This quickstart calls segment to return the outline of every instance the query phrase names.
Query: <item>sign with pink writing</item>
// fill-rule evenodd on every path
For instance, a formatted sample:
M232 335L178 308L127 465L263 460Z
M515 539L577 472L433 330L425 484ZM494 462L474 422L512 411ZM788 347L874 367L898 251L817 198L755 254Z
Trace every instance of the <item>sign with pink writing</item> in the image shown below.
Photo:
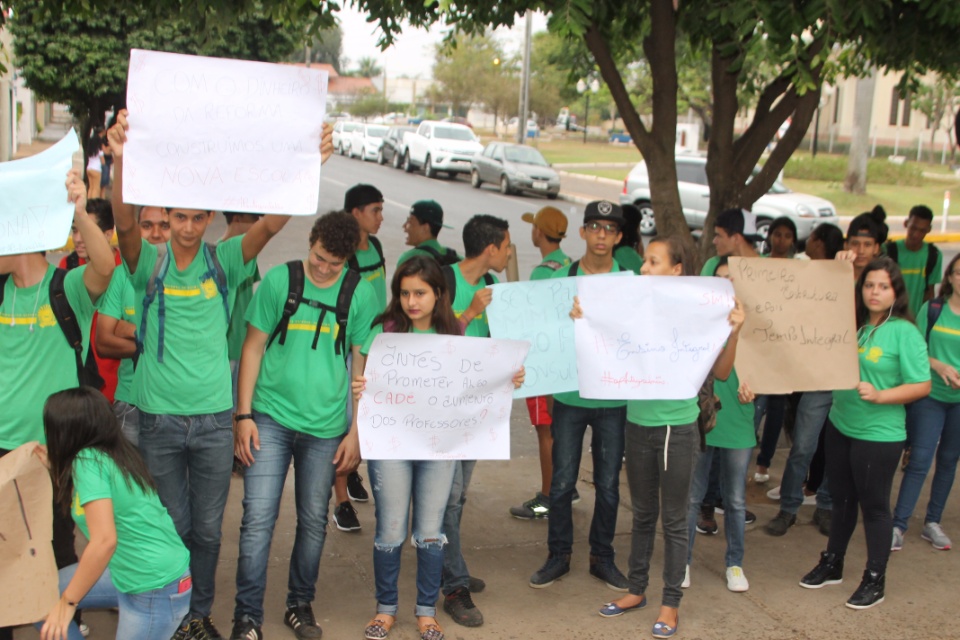
M362 457L369 460L510 459L509 425L514 389L512 379L522 366L530 343L513 340L439 335L386 333L376 336L365 365L366 388L359 402L357 416Z
M132 49L130 55L127 95L129 130L123 158L123 198L126 203L210 210L276 214L316 215L318 204L321 165L320 142L326 106L327 72L297 66L193 56Z
M727 339L730 329L727 318L734 305L734 292L730 282L722 278L667 276L646 276L620 279L586 277L578 279L578 294L584 317L574 322L580 396L591 399L688 399L696 396Z

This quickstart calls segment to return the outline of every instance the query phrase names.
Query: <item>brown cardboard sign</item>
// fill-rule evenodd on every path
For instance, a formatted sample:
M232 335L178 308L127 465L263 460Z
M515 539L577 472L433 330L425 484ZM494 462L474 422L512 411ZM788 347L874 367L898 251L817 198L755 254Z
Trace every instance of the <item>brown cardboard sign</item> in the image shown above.
M38 443L32 442L23 445L0 458L0 627L32 623L44 618L59 598L57 570L52 548L52 488L49 472L33 452Z
M855 289L851 263L844 261L730 257L730 272L737 298L743 303L746 317L737 348L736 365L739 378L756 394L779 394L799 391L851 389L859 383L855 310Z

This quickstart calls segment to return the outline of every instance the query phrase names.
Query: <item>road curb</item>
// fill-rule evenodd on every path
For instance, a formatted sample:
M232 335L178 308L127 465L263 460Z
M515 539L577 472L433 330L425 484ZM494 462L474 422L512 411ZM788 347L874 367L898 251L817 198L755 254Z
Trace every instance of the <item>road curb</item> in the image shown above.
M595 182L599 184L604 184L612 186L620 187L624 184L622 180L616 180L588 174L584 174L560 170L558 172L561 177L568 176L581 180Z

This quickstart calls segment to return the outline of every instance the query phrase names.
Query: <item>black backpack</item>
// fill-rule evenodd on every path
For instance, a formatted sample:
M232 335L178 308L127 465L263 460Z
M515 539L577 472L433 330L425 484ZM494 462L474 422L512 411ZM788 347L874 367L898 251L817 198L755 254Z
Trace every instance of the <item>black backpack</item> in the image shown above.
M442 266L442 271L446 281L448 289L449 299L452 304L455 299L457 286L456 283L456 277L451 265ZM493 276L488 272L483 275L482 279L487 287L495 284Z
M49 285L49 299L51 308L55 318L70 348L74 351L77 377L79 386L89 386L99 389L103 387L104 381L100 375L93 352L93 345L89 348L85 362L83 356L83 335L78 321L65 293L64 283L66 271L56 267ZM3 301L5 285L11 275L3 273L0 277L0 305Z
M285 263L288 270L288 292L281 318L267 342L268 349L279 336L279 344L284 346L290 319L295 314L301 303L320 310L320 315L318 319L311 349L316 350L326 312L335 312L338 331L335 342L335 352L346 360L350 350L346 347L347 326L350 306L353 296L361 278L358 271L348 269L339 291L335 308L318 301L303 298L305 274L302 261L296 260Z
M367 238L379 256L379 261L374 264L361 267L355 254L349 258L347 262L348 268L356 272L365 273L375 271L385 266L385 260L381 242L375 236L371 235Z
M933 272L936 266L940 253L939 249L933 244L927 243L928 248L928 252L924 276L926 278ZM895 242L891 242L886 245L886 255L899 264L898 255L898 246Z
M927 315L927 322L925 336L925 340L929 346L931 332L942 312L945 301L943 297L937 297L930 300L928 304Z
M431 246L420 246L416 249L429 253L437 262L442 267L452 265L460 261L460 259L455 250L446 247L442 253Z

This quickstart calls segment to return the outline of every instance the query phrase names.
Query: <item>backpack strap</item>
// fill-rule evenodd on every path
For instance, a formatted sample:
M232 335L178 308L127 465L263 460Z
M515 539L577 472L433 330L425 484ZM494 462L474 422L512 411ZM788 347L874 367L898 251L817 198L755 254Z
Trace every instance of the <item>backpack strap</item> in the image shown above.
M923 274L925 279L924 285L924 289L926 289L926 279L928 279L930 274L934 272L940 255L939 249L933 244L928 244L928 249L926 267L925 273Z
M87 363L83 358L83 335L79 323L66 295L64 285L66 270L56 268L53 273L49 287L49 298L51 309L62 332L70 348L74 351L77 377L79 385L87 385L99 389L105 383L99 373L92 351L88 352Z
M438 263L441 266L451 265L459 262L459 258L455 250L448 247L443 249L443 253L432 246L426 245L415 247L419 250L424 251L431 255Z
M338 327L338 332L335 341L335 352L343 356L345 363L350 351L346 343L347 335L347 327L351 303L357 286L360 280L360 275L357 271L348 270L342 283L338 295L336 306L336 320Z
M494 277L488 272L483 275L483 282L484 280L486 286L491 286L495 284Z
M201 283L208 278L212 278L215 282L222 301L227 326L230 327L231 311L229 303L229 289L226 275L217 255L217 245L211 243L205 242L203 246L205 260L208 269L201 278Z
M571 263L568 270L568 276L571 277L576 276L579 268L580 260L576 260Z
M2 304L4 299L5 291L5 285L7 281L10 277L10 274L0 274L0 304Z
M355 254L348 259L347 264L350 269L361 273L365 273L377 270L385 266L385 260L381 242L375 236L371 235L367 238L378 255L378 262L374 264L361 267Z
M441 268L443 274L446 281L450 303L452 304L456 297L457 282L455 274L451 265L446 265Z
M288 294L283 309L281 318L271 335L266 345L267 349L279 335L279 345L284 345L290 319L298 309L303 295L305 274L302 261L297 260L286 262L288 273Z
M885 247L886 255L899 264L898 255L898 249L896 241L889 241Z
M925 335L925 339L928 345L929 345L932 329L943 311L944 299L941 297L937 297L930 300L928 304L927 317L927 322Z

